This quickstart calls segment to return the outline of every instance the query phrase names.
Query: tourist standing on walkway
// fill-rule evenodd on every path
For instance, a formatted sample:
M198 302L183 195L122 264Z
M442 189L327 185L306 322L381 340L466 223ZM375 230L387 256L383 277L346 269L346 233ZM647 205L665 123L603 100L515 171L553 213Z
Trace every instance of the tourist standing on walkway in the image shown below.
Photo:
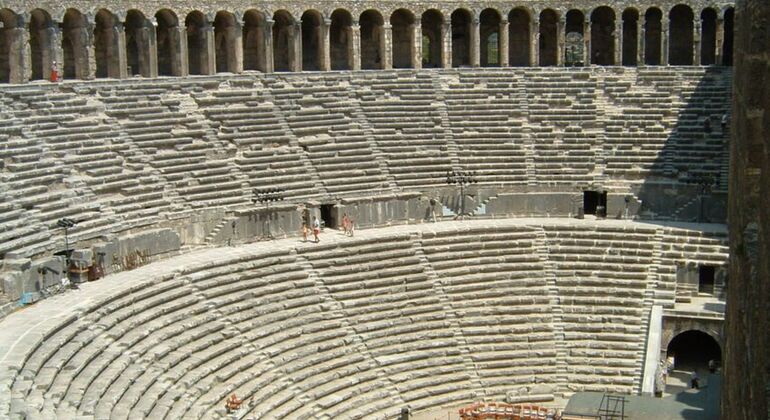
M316 244L320 241L319 237L320 231L320 223L317 217L313 217L313 233Z
M348 235L350 227L350 219L346 213L343 214L342 222L343 232L347 235Z
M309 230L308 227L307 223L303 222L302 227L303 242L307 242L308 230Z
M691 375L691 388L694 389L699 389L699 377L696 370L693 370L692 374Z

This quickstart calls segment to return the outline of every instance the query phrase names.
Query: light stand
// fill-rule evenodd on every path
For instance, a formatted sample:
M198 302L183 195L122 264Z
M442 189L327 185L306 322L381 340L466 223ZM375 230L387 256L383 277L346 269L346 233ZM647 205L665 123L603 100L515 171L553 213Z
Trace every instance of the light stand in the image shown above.
M73 227L78 223L71 219L67 218L63 218L57 221L57 226L64 229L65 239L65 263L68 271L69 267L70 257L68 241L68 230Z
M271 188L267 189L254 189L253 192L254 196L252 200L254 204L258 203L265 204L267 213L266 222L266 226L267 238L273 239L270 229L270 213L269 206L271 202L283 201L285 189L279 188Z
M459 217L463 219L466 214L465 207L465 186L469 184L473 184L477 183L476 171L447 171L447 175L446 182L448 185L457 184L460 186L461 210Z

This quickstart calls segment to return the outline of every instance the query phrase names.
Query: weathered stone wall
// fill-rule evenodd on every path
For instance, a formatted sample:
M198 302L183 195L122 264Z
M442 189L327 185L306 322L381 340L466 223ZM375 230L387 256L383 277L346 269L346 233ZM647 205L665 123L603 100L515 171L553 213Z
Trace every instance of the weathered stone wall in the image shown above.
M738 2L736 11L738 32L736 43L731 160L729 214L731 253L726 322L727 344L724 363L725 379L722 396L722 419L755 419L768 418L770 391L770 184L766 178L770 171L770 64L770 3L765 0L744 0Z

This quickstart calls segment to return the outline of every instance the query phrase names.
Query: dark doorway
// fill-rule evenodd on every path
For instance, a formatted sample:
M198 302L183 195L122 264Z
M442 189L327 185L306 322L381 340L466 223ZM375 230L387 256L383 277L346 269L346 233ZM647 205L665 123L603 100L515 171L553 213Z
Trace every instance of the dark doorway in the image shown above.
M636 66L638 63L638 37L639 35L637 30L638 26L639 14L637 10L628 8L622 13L623 25L622 50L622 65L627 66Z
M714 294L715 274L715 266L699 266L699 293Z
M540 66L555 66L557 63L557 56L558 52L557 43L557 32L558 16L556 12L550 9L545 9L540 15L539 49L540 53Z
M333 204L325 204L321 206L320 210L321 216L321 221L324 227L329 228L337 228L337 222Z
M674 358L674 369L691 371L696 369L700 371L705 371L708 367L708 363L711 359L718 364L721 359L721 350L719 345L714 338L704 332L696 330L691 330L680 333L672 339L667 348L667 355Z
M648 65L661 65L661 57L662 13L658 8L649 8L645 14L645 57L644 62Z
M607 193L606 191L584 191L584 214L592 214L601 217L606 217Z
M471 20L470 13L463 9L458 9L451 14L452 46L452 67L470 66L470 28Z

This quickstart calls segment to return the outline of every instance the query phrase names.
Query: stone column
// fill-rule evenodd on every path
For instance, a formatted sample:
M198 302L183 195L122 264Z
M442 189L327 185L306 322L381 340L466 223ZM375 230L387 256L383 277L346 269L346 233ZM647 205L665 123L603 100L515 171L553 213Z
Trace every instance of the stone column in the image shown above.
M451 22L444 22L441 26L441 35L442 57L442 68L452 68L452 37Z
M420 18L416 18L411 26L412 26L410 33L411 42L412 48L412 68L417 69L422 69L422 35L421 20Z
M264 35L265 49L264 47L265 55L265 73L274 73L274 63L273 40L273 30L274 20L270 18L265 19L264 31Z
M189 57L186 28L182 26L178 26L172 29L172 33L174 37L174 41L178 47L178 53L176 57L174 57L173 66L174 75L177 76L185 77L189 75Z
M238 74L243 73L244 65L243 50L243 21L241 16L235 15L235 20L232 37L233 38L232 47L230 54L232 61L232 68L233 72Z
M25 28L25 24L21 16L17 16L17 26L13 29L9 29L11 39L12 39L8 53L9 77L9 83L17 84L26 82L29 78L31 59L31 54L26 54L28 42L27 40L28 32Z
M701 22L697 15L695 15L693 23L693 65L701 65Z
M718 17L716 24L716 30L715 49L716 47L715 56L715 65L723 65L723 56L724 34L724 21L723 17Z
M82 37L85 48L85 56L82 61L83 68L78 76L79 79L91 80L95 79L96 71L95 37L93 32L95 27L95 22L93 16L86 15L86 23L85 27L81 28L79 36Z
M509 21L506 19L502 19L499 25L499 62L501 67L509 67Z
M530 66L533 67L539 66L539 52L540 28L540 24L538 19L533 19L530 31ZM534 15L537 16L537 14Z
M114 46L117 50L118 60L117 69L110 65L108 65L108 77L123 79L129 77L127 69L128 63L127 63L126 40L125 28L123 22L116 22L112 29L112 35L116 41Z
M566 32L566 17L562 15L557 23L556 37L557 51L557 57L556 66L564 66L565 57L566 49L565 41L566 37L565 30Z
M146 54L147 64L147 77L155 78L158 77L158 67L157 30L157 23L155 18L151 18L143 29L144 35L147 41L146 44L147 50Z
M289 56L289 67L292 72L302 72L302 21L298 19L292 25L292 29L290 33L289 46L291 49Z
M353 70L361 70L361 44L360 25L358 21L354 21L349 29L349 42L348 46L349 50L349 67Z
M472 19L470 35L470 46L471 48L470 55L471 67L480 67L480 21L478 17L473 17Z
M616 19L614 34L614 65L622 65L622 56L623 34L623 24L622 19Z
M26 37L22 46L22 58L24 65L22 72L23 82L29 81L32 77L32 60L31 47L29 43L30 31L27 22L22 28L26 33Z
M645 39L646 37L646 31L644 26L642 23L642 18L641 15L637 21L637 66L644 66L645 55L644 52L646 45Z
M321 57L320 64L320 71L331 71L331 57L330 52L331 48L330 43L330 28L332 22L330 18L324 18L321 23L320 31L321 31L320 43L319 47L320 49L319 53Z
M668 44L669 22L668 18L664 16L661 20L661 60L660 64L666 67L669 63Z
M390 23L385 23L382 28L382 35L380 39L381 43L380 47L380 51L382 64L382 69L387 70L392 69L392 27Z
M591 23L589 19L584 22L584 65L590 66L592 62L591 45Z
M205 51L202 53L201 74L208 75L216 74L216 64L215 35L213 23L213 19L207 19L203 28Z

